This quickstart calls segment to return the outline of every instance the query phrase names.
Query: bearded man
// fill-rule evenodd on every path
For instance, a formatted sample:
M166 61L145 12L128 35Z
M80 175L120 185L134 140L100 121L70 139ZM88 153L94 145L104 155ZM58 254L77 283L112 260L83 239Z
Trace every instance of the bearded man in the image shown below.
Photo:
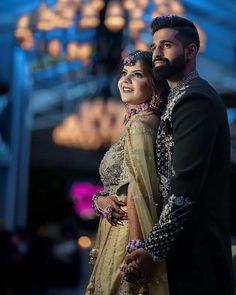
M226 111L220 97L207 81L200 78L196 70L196 58L199 48L199 36L195 25L190 21L184 18L176 16L162 16L154 19L151 24L153 39L152 45L154 74L158 80L166 79L171 89L167 107L162 116L157 138L156 161L160 182L161 205L159 204L161 212L159 221L154 226L145 243L144 249L139 249L130 254L127 259L131 277L135 280L146 278L150 275L155 264L165 259L168 277L170 295L234 295L233 283L229 217L229 202L228 185L230 162L230 139Z

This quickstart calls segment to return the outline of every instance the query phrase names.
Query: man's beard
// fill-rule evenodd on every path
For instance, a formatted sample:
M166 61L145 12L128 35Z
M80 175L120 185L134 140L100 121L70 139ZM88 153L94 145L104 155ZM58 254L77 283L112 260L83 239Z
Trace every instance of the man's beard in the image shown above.
M160 58L155 59L158 60L165 62L165 65L160 66L156 67L153 63L153 73L155 79L161 81L165 80L171 77L184 71L186 64L184 54L181 54L181 55L177 57L171 62L168 59L160 57Z

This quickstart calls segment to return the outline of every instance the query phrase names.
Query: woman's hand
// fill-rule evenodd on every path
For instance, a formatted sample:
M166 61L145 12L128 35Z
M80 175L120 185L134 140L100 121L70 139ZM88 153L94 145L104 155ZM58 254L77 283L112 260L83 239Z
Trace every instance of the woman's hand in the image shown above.
M112 195L113 196L109 196L103 197L105 196L101 196L97 199L97 203L99 207L103 210L104 210L109 207L113 208L112 209L111 216L109 219L107 219L111 224L115 226L118 224L123 225L122 220L127 220L127 213L123 210L121 208L122 206L126 206L126 204L122 201L118 200L118 199L116 196Z

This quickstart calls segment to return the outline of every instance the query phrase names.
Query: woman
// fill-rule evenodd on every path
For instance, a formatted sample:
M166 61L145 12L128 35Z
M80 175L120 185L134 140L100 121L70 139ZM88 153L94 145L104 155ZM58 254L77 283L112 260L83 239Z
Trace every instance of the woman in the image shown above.
M95 248L91 252L90 256L94 267L87 290L86 294L102 295L125 294L147 294L164 295L169 294L164 261L157 264L152 278L147 282L132 282L132 278L129 273L129 266L123 264L127 253L144 246L144 241L158 218L158 180L155 167L154 150L156 134L160 116L165 105L168 90L165 86L159 87L152 76L152 56L150 52L136 51L129 55L124 60L120 78L118 82L118 86L122 101L127 105L127 114L125 120L125 131L118 141L109 150L105 155L100 166L101 179L104 185L104 191L96 194L93 198L93 205L98 214L102 216L99 226Z

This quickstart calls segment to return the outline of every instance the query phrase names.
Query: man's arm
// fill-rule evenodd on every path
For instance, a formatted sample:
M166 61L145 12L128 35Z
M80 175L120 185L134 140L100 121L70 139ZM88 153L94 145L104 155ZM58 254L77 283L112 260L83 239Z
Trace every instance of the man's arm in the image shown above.
M173 246L177 238L183 229L191 214L195 203L201 191L208 173L208 169L217 129L214 107L207 97L188 97L176 104L172 114L172 122L174 147L173 148L172 162L174 173L170 180L170 189L168 199L163 209L158 223L153 228L149 236L146 241L146 249L156 262L165 259Z

